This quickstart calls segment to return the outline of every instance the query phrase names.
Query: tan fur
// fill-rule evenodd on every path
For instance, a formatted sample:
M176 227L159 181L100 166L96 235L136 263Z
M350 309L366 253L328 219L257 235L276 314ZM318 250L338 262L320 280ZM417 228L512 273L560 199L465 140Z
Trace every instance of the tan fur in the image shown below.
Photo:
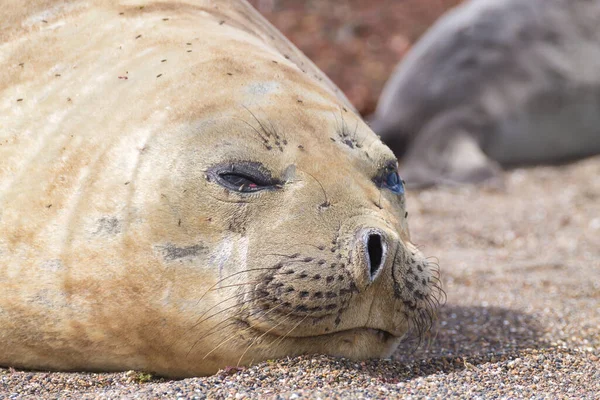
M146 370L171 377L212 374L221 367L304 353L323 353L359 358L388 356L411 325L425 328L438 292L435 268L410 244L403 197L377 186L374 180L383 167L395 162L392 152L361 121L339 90L306 58L244 1L113 2L109 1L11 2L4 4L0 51L0 296L0 365L59 370ZM258 161L282 184L272 190L244 193L226 189L210 177L216 165ZM370 279L364 238L369 232L377 232L387 250L379 275Z

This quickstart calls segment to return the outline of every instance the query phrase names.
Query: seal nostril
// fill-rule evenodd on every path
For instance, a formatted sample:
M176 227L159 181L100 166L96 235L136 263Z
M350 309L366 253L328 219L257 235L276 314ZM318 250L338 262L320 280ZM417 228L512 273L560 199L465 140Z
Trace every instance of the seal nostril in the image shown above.
M379 234L369 234L367 242L367 251L369 259L370 265L370 273L371 279L375 279L374 278L381 267L383 255L383 247L381 237Z

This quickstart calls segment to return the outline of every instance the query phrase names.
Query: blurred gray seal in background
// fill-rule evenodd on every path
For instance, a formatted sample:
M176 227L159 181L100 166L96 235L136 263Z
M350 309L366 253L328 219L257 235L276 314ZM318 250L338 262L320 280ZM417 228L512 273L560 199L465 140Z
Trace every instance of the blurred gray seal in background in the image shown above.
M411 50L398 66L386 84L371 122L372 127L402 160L401 172L409 186L473 183L498 179L501 167L564 162L600 153L600 0L474 0L465 3L444 15Z

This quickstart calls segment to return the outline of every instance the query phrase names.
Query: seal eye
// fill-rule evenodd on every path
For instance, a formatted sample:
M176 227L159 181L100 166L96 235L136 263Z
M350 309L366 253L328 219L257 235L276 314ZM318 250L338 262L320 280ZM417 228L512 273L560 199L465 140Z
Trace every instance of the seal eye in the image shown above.
M278 180L272 178L270 172L259 163L253 162L243 161L222 165L224 164L214 166L207 171L207 180L213 181L229 190L244 193L256 192L267 189L275 189L281 186Z
M404 182L400 177L395 167L387 166L380 172L377 182L381 188L385 188L397 194L401 195L405 193Z
M240 173L222 173L218 175L223 185L229 189L234 190L241 192L251 192L260 190L265 187L254 181L252 177L246 176Z

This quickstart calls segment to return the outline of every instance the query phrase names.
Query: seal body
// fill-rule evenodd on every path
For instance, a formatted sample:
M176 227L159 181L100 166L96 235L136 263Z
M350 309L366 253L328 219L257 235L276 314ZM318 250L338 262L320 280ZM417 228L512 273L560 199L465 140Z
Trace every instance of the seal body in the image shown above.
M600 33L597 28L600 18L600 1L526 0L471 0L449 12L438 21L411 50L398 66L382 92L371 126L403 161L401 171L410 185L476 182L496 177L502 166L563 162L600 153L600 117L596 111L600 106Z
M320 71L244 1L99 1L83 2L8 2L2 11L8 15L1 33L0 123L0 365L36 369L114 371L136 369L177 377L211 374L226 366L306 353L321 353L358 358L388 356L408 329L426 330L440 293L436 268L410 243L404 194L394 155L358 117L343 95Z

